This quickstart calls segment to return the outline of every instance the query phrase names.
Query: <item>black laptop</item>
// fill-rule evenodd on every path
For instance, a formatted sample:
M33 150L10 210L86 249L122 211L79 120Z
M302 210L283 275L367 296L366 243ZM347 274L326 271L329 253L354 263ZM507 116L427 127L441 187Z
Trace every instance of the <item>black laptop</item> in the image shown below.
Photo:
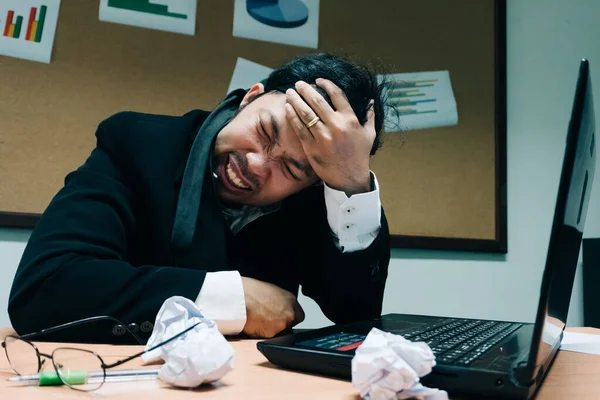
M423 341L429 344L436 356L437 364L431 373L422 379L423 385L445 389L451 394L469 394L484 397L527 399L533 397L548 371L558 351L566 321L582 238L582 234L593 180L596 160L595 127L592 90L588 60L581 61L571 116L566 137L566 145L546 263L541 284L539 304L535 324L485 320L397 314L388 314L374 320L335 326L278 337L257 343L258 348L269 361L284 368L351 379L351 360L355 351L372 327L401 335L413 341Z

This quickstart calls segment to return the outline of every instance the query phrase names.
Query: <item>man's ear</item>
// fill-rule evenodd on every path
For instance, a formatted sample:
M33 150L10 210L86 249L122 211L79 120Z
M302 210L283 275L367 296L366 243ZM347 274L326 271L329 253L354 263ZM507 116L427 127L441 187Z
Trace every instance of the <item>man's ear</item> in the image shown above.
M256 83L251 87L242 100L240 104L240 108L241 108L245 106L251 102L255 97L263 93L264 93L264 85L261 83Z

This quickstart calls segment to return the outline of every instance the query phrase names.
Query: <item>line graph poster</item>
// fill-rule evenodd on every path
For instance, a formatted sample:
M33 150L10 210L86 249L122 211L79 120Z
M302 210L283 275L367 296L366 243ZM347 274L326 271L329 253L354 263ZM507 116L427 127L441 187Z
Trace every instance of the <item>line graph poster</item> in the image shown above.
M434 71L432 72L404 73L377 76L381 83L384 78L388 83L387 89L388 103L389 107L386 108L386 117L385 132L391 132L412 130L454 125L458 124L457 104L454 96L448 71Z
M1 0L0 5L0 54L39 62L50 63L60 5L60 0Z

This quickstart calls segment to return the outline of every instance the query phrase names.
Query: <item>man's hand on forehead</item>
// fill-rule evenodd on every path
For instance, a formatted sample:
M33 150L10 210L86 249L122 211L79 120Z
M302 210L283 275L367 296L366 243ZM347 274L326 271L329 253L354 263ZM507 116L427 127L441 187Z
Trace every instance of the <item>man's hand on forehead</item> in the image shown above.
M376 134L374 124L374 110L370 109L366 125L361 125L342 90L331 81L324 79L317 79L316 84L327 92L336 110L332 108L318 91L307 83L300 81L296 84L296 90L290 89L286 91L286 115L292 126L302 143L304 150L315 173L330 187L343 191L348 195L370 191L369 157Z

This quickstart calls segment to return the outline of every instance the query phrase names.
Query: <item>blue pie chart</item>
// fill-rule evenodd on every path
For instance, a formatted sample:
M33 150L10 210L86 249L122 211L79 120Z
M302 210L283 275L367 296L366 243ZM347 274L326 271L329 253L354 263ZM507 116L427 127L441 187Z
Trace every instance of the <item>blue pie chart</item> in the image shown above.
M266 25L279 28L292 28L301 26L307 22L309 13L307 6L299 0L247 0L246 7L249 14L256 20Z

